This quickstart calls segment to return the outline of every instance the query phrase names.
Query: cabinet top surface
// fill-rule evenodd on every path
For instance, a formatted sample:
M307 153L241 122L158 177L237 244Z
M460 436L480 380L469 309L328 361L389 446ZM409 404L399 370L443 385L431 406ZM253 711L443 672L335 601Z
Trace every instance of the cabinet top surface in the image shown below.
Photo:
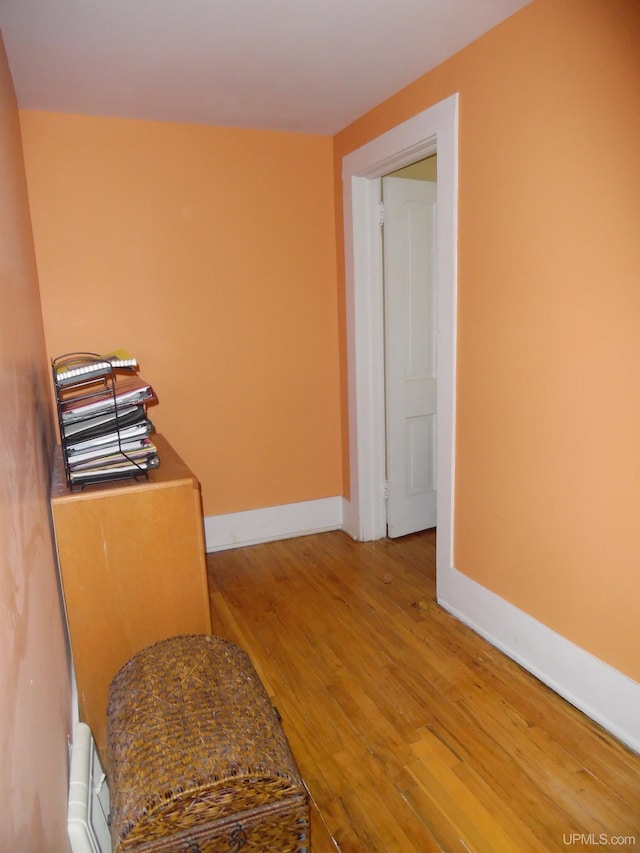
M195 489L199 485L194 475L165 438L161 435L154 435L153 440L157 447L160 460L159 467L148 472L148 478L116 480L109 482L86 485L82 490L71 491L67 485L62 455L61 446L56 446L53 462L51 489L51 500L55 502L67 500L79 500L111 495L124 489L131 491L153 488L162 488L168 485L174 485L180 481L191 483Z

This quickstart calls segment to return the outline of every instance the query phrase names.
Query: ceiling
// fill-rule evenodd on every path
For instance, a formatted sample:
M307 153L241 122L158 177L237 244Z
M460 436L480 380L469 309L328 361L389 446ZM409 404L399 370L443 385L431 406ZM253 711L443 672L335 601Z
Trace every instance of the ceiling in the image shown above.
M531 0L0 0L0 25L20 108L325 134L333 134L527 4Z

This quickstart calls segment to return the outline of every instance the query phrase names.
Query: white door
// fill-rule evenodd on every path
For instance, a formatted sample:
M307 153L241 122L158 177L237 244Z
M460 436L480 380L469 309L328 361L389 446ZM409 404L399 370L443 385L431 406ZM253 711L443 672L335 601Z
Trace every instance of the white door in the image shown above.
M387 453L387 532L391 538L436 526L436 313L435 296L436 268L436 183L389 177L382 180L385 320L385 362Z

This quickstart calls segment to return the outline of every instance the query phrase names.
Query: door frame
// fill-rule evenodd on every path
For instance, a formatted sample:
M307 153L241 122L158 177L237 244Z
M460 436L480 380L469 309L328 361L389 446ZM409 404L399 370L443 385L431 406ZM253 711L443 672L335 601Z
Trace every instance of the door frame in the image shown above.
M384 329L382 258L379 216L379 177L434 153L438 154L436 264L436 297L438 397L437 404L437 571L439 576L453 567L453 515L454 505L456 332L457 292L457 241L458 97L457 93L395 127L344 157L342 170L344 227L348 386L350 497L344 501L343 527L355 540L366 541L386 536L385 475Z

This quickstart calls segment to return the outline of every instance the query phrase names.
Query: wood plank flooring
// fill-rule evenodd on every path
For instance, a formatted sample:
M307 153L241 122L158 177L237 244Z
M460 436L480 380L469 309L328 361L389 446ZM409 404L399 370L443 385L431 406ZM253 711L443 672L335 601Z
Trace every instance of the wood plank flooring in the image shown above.
M435 604L435 531L371 543L357 543L338 531L208 555L208 571L214 631L246 649L276 706L312 800L311 837L313 853L419 853L459 851L521 853L584 849L640 850L640 758Z

